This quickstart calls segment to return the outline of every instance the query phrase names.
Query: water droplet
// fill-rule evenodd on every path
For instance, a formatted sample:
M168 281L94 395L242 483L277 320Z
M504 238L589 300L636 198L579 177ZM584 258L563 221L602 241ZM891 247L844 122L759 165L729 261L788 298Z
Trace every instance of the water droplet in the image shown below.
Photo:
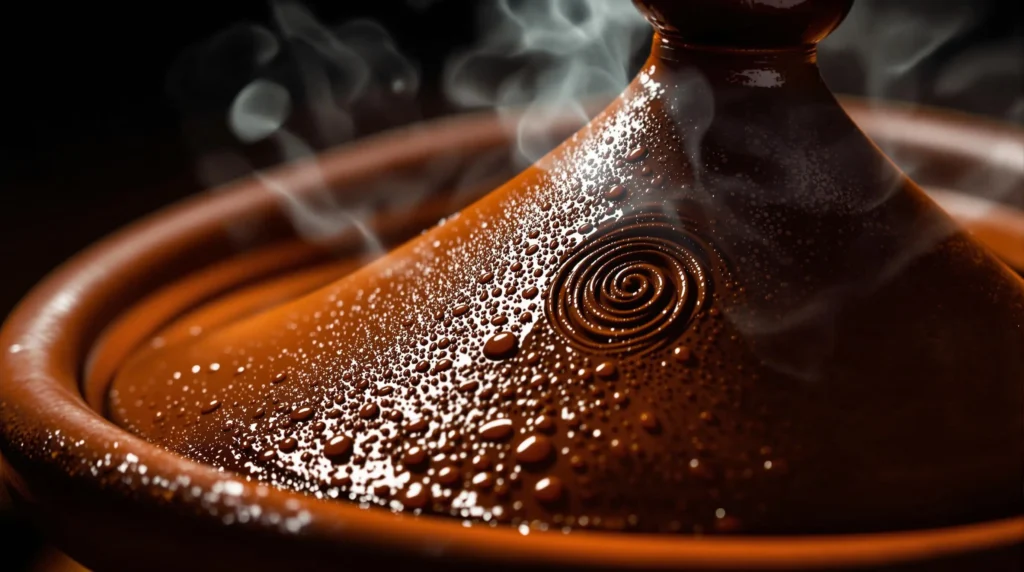
M352 439L344 435L336 435L327 441L324 448L324 455L333 460L337 460L346 456L350 453L353 443Z
M488 456L484 455L476 455L472 460L472 464L474 469L481 471L489 469L492 465L491 460Z
M516 456L517 460L523 463L536 464L548 459L551 455L553 451L553 447L549 439L542 435L532 435L521 442L516 449Z
M495 326L502 326L508 323L508 317L504 315L500 315L491 319L491 324Z
M654 433L658 431L660 427L660 423L654 414L646 411L641 413L639 417L640 425L649 432Z
M677 362L684 364L689 363L692 357L692 353L689 347L683 346L679 346L673 349L673 355Z
M433 370L434 373L439 373L444 372L452 368L453 362L451 359L443 359L436 364Z
M402 497L402 501L405 506L414 509L422 509L431 501L431 495L429 489L420 483L415 482L410 484L404 492Z
M361 418L366 419L371 419L376 417L379 412L379 408L377 404L373 403L364 403L360 408L358 413Z
M298 443L296 439L289 437L282 440L278 443L278 449L282 452L287 453L293 451L297 447Z
M408 449L403 456L402 461L403 464L408 467L416 467L421 465L427 460L427 453L422 448L414 446Z
M486 490L492 488L494 484L494 479L491 473L485 471L475 474L472 479L472 484L479 489Z
M557 477L553 476L549 476L539 480L535 485L534 492L536 499L542 503L552 503L561 499L563 492L563 488L562 481Z
M294 421L304 421L309 419L313 415L314 411L313 407L307 406L303 406L296 409L290 413L289 418Z
M571 466L575 471L582 472L586 470L586 461L579 455L572 455L569 460Z
M599 378L607 380L614 379L617 375L617 368L615 362L610 361L606 361L599 364L594 371Z
M205 405L201 410L202 414L209 414L214 412L220 408L221 402L215 399Z
M554 431L555 427L555 423L554 419L550 416L546 415L542 415L536 419L535 426L538 430L546 433L550 433Z
M442 467L438 472L437 479L442 485L450 486L458 482L462 478L457 468L450 465Z
M274 384L279 384L285 381L288 377L286 372L281 372L277 374L272 378L271 383Z
M513 334L509 332L499 332L486 341L483 351L485 357L491 360L502 360L514 356L518 351L519 347L518 338Z
M409 433L416 433L420 432L424 430L428 427L428 422L425 418L421 418L410 422L410 423L405 426L405 431Z
M495 419L481 426L479 430L480 436L486 440L495 441L503 440L511 436L513 427L511 419Z
M645 157L647 153L646 147L641 146L635 148L628 152L624 159L627 162L634 162L639 160Z
M622 184L617 184L612 187L606 192L604 194L604 198L609 199L607 200L617 201L625 198L628 193L628 189Z

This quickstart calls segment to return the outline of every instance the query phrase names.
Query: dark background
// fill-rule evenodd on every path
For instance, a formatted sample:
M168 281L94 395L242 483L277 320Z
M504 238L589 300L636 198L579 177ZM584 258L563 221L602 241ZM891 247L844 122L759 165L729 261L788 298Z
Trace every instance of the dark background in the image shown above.
M0 249L4 270L0 285L0 317L5 316L21 296L48 271L90 243L139 216L205 188L194 168L199 157L223 145L240 145L223 138L224 107L215 95L202 101L176 101L167 88L169 71L205 40L235 24L246 21L273 27L266 1L208 0L201 2L21 2L5 4L0 47L4 56L0 89ZM836 91L944 106L1018 122L1023 118L1020 72L1006 71L1021 61L1022 17L1014 0L859 0L856 29L830 40L837 45L821 54L823 74ZM413 106L361 122L358 134L457 110L445 100L440 80L444 62L453 52L479 42L476 13L483 3L475 0L380 0L369 2L307 0L304 4L323 22L335 24L357 17L371 17L391 33L400 51L417 64L422 84ZM878 81L890 51L863 57L881 38L912 45L929 41L927 35L951 23L961 23L911 69L893 72ZM0 534L5 546L21 547L5 556L4 570L21 569L38 542L29 529L0 507ZM953 66L978 72L967 88L950 89L948 70ZM972 53L990 53L995 73L968 57ZM250 153L255 163L274 161L256 151Z

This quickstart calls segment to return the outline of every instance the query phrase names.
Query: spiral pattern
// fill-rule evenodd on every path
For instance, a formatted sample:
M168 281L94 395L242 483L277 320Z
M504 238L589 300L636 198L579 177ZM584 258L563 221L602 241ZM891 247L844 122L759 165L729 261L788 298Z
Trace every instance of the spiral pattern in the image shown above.
M554 327L574 345L590 352L616 355L642 353L655 349L676 339L704 304L710 289L710 249L680 221L661 215L634 215L602 229L576 249L558 271L547 305L548 314Z

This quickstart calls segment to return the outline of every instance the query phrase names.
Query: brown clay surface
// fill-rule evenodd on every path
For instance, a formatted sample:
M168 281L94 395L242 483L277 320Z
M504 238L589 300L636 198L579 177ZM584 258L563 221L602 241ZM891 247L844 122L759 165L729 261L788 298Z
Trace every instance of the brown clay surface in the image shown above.
M1024 330L1024 289L1021 280L965 234L863 136L820 83L811 52L793 51L745 57L692 49L659 39L651 59L621 99L547 158L458 215L353 275L288 304L177 344L142 350L120 371L109 393L111 419L134 433L193 459L310 495L488 523L658 532L785 533L863 532L956 524L1014 515L1019 498Z

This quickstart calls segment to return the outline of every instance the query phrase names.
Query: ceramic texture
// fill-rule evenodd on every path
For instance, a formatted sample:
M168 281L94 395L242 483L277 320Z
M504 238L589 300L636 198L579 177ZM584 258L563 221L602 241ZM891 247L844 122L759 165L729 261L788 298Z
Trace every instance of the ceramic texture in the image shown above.
M254 180L244 180L155 214L95 245L61 267L36 288L8 318L0 338L0 445L5 461L3 476L14 502L38 521L57 544L87 566L102 569L269 569L292 566L316 569L363 563L431 568L625 569L810 569L890 567L894 569L1012 569L1019 566L1024 517L932 530L840 536L704 538L584 532L521 532L503 527L464 526L455 519L390 514L344 502L324 501L246 481L167 452L113 425L96 409L103 401L103 383L85 383L90 377L101 380L141 338L203 300L252 281L329 259L323 249L296 244L277 201ZM852 116L882 147L901 149L928 160L918 179L923 185L953 185L969 173L1021 179L1024 167L985 151L1001 144L1024 145L1022 132L965 118L893 108L873 109L851 101L847 106ZM343 193L396 170L413 169L442 154L467 162L484 152L506 149L508 142L500 123L490 116L467 116L386 134L320 156L317 163L324 179ZM938 195L941 203L963 208L963 219L1008 262L1024 262L1024 224L1012 208L987 205L984 217L962 195ZM246 250L280 248L280 255L261 269L240 262L234 274L219 271L197 280L191 297L157 303L151 312L137 313L153 323L118 329L137 302L183 276L197 276ZM318 181L307 167L283 167L278 176L298 189L312 190ZM224 221L249 221L265 230L241 240L226 230ZM426 225L427 221L385 212L380 224ZM347 270L340 266L309 279L311 284Z

